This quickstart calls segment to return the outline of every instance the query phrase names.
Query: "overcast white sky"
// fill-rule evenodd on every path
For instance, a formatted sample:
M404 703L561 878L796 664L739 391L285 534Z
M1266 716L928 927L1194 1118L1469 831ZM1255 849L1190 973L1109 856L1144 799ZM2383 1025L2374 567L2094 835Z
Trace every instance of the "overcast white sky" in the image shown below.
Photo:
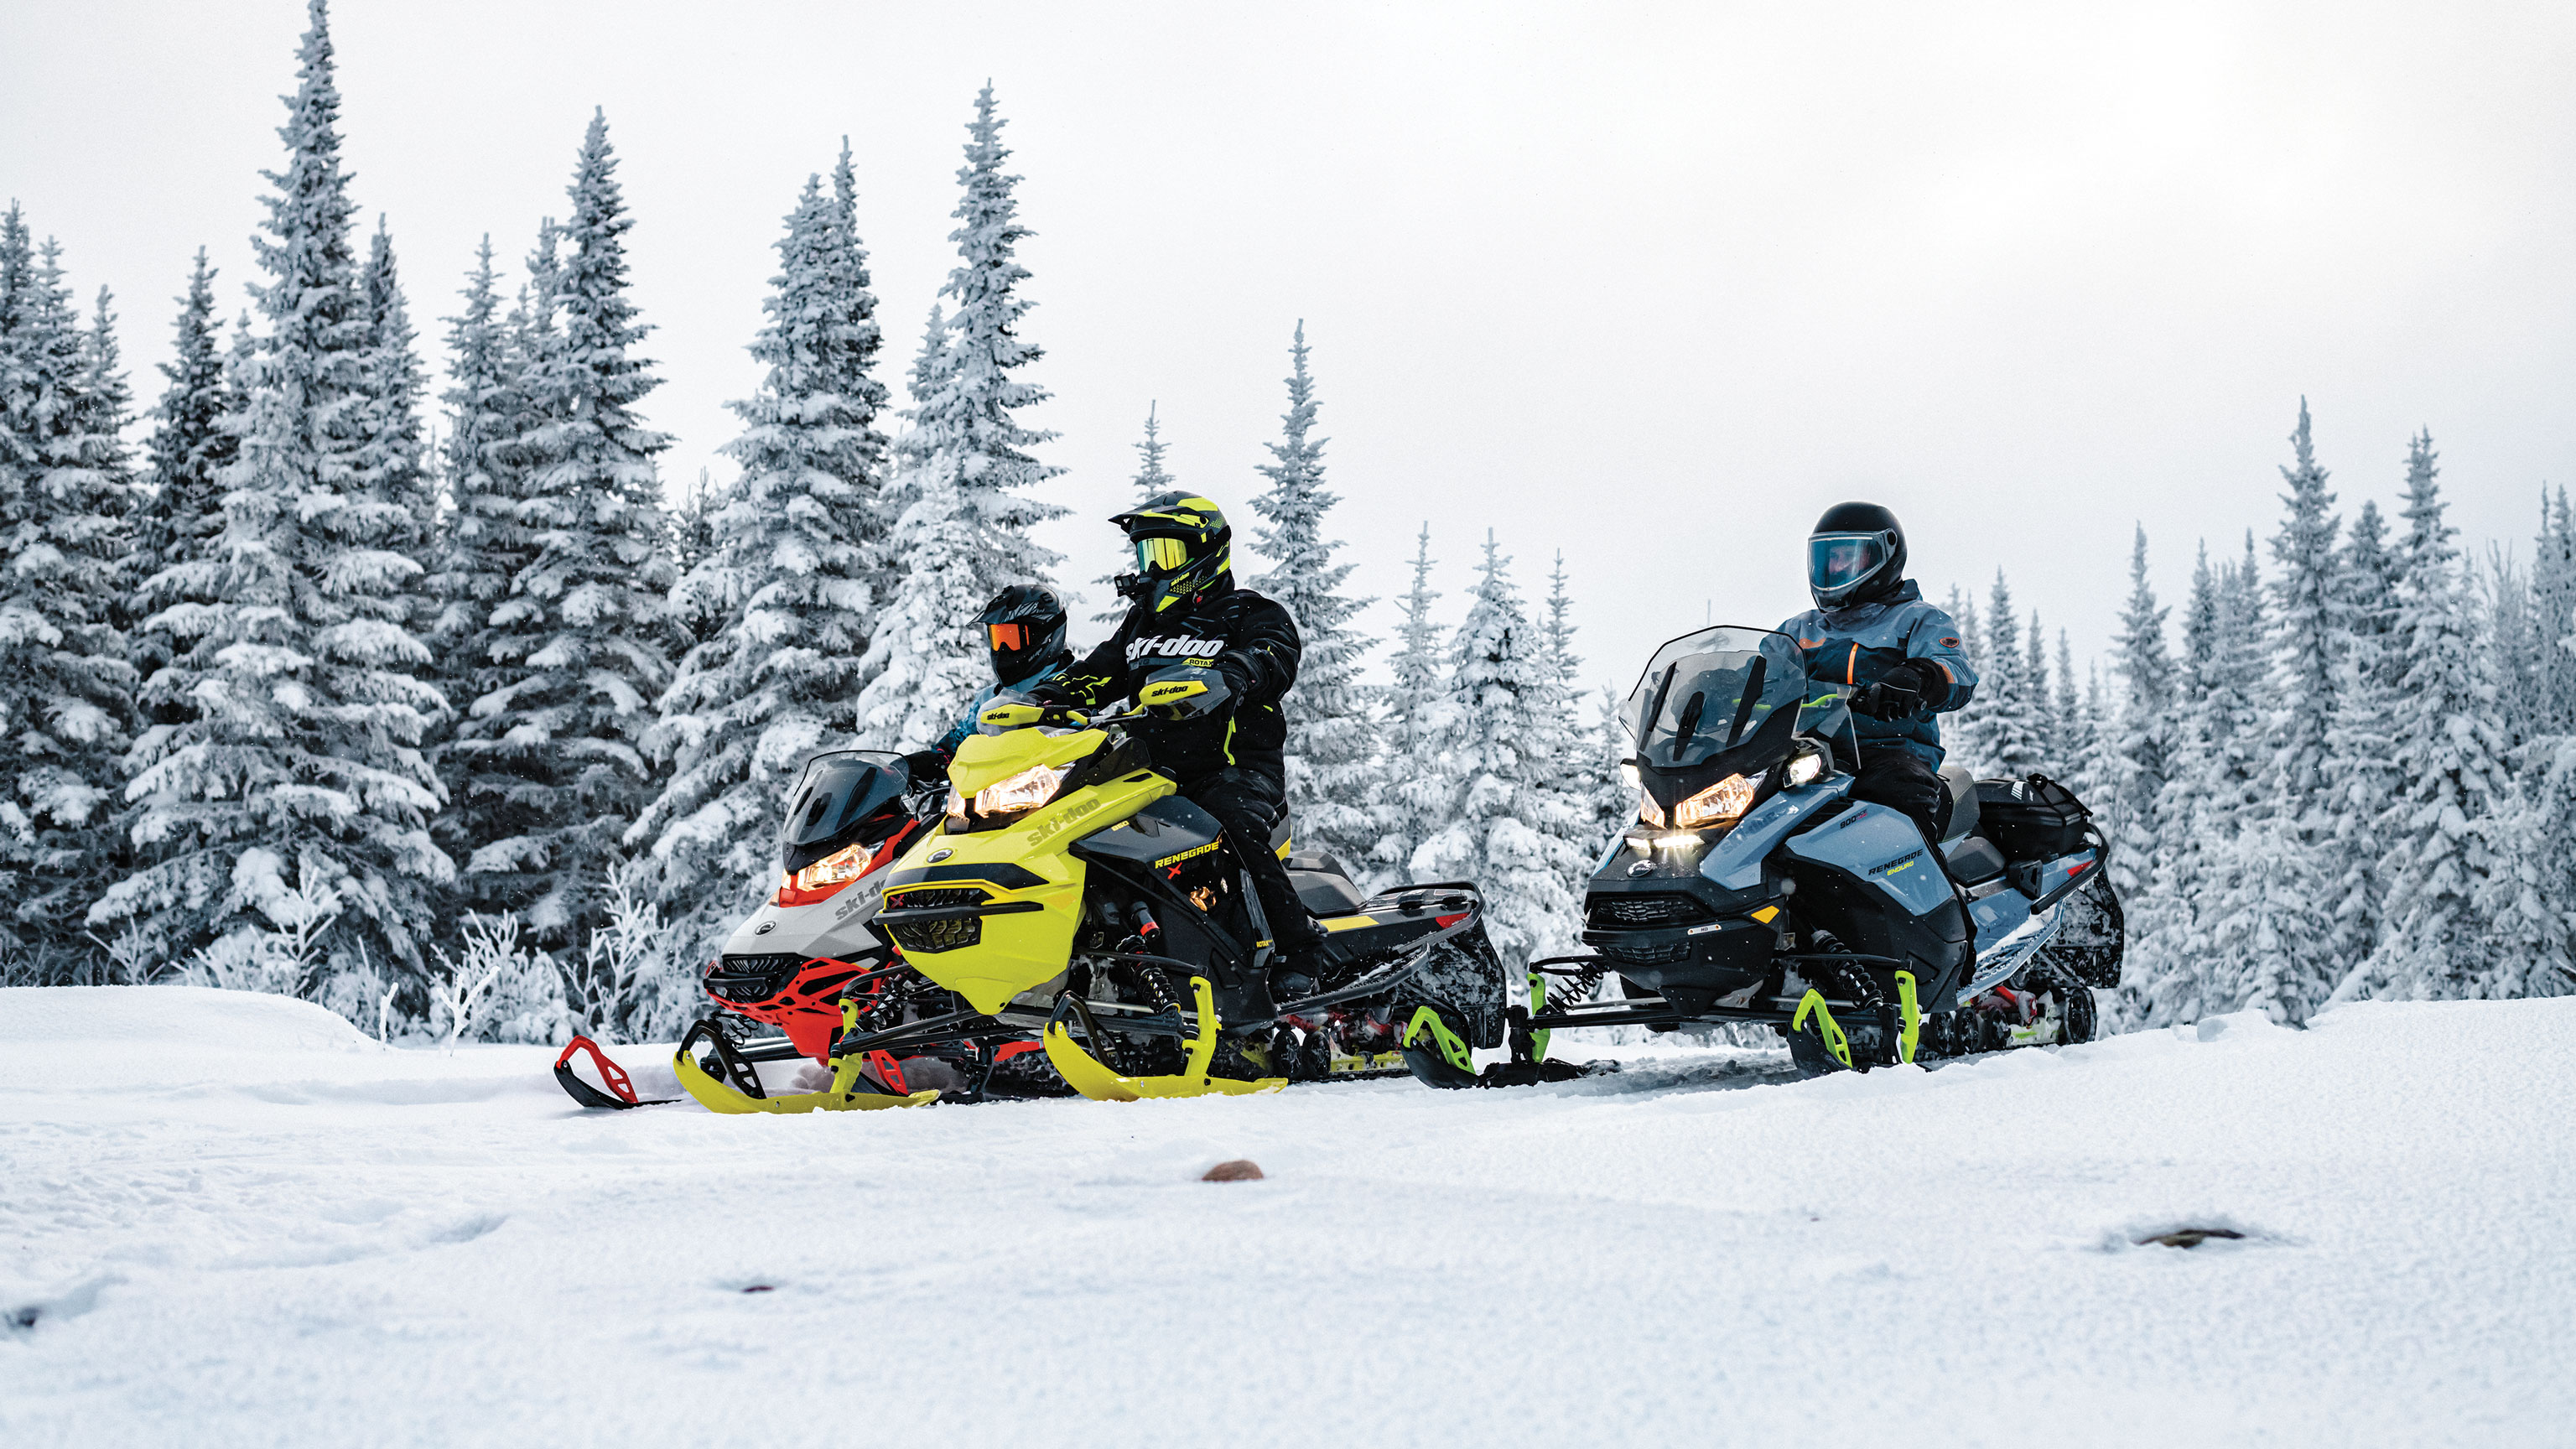
M2344 504L2395 497L2407 434L2429 425L2467 538L2527 544L2540 484L2576 480L2576 8L2563 4L1870 4L1290 5L383 3L343 0L334 16L356 197L389 217L421 329L434 342L481 233L515 259L562 197L587 116L605 106L633 213L634 278L665 383L646 410L677 437L665 478L685 482L730 435L783 213L850 136L895 387L947 266L958 154L975 87L992 77L1018 154L1032 318L1069 519L1046 531L1076 583L1107 571L1145 407L1158 401L1178 475L1244 520L1280 412L1289 330L1306 319L1356 589L1391 599L1426 518L1453 619L1488 525L1534 596L1557 549L1573 575L1590 674L1624 684L1656 640L1714 617L1768 625L1803 604L1799 541L1822 507L1858 495L1898 509L1928 593L2009 570L2020 598L2094 654L2114 628L2133 520L2149 529L2161 589L2179 594L2197 538L2227 550L2274 527L2284 440L2304 392ZM114 287L139 394L151 398L189 253L207 245L237 309L304 10L298 0L12 0L0 9L0 188L62 244L77 288Z

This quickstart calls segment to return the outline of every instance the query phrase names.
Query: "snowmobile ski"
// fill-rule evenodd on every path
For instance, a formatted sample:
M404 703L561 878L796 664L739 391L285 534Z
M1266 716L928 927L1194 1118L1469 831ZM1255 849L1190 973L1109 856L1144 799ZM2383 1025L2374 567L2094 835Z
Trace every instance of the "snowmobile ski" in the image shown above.
M554 1064L554 1075L564 1091L584 1108L622 1110L643 1106L675 1103L681 1099L639 1099L626 1072L612 1060L587 1036L575 1035ZM580 1079L573 1069L572 1061L577 1053L587 1053L607 1090L595 1088Z
M1219 1020L1214 1005L1212 986L1205 976L1190 977L1197 1022L1189 1038L1182 1072L1172 1075L1127 1076L1109 1068L1074 1040L1064 1023L1070 1018L1082 1019L1090 1032L1089 1015L1075 995L1062 997L1043 1037L1045 1052L1053 1066L1080 1095L1095 1100L1125 1101L1178 1098L1213 1094L1244 1095L1276 1091L1288 1085L1285 1077L1239 1080L1209 1075L1218 1042ZM1121 1021L1120 1030L1135 1030L1147 1024ZM1172 1018L1171 1029L1179 1029L1176 1011L1163 1014Z
M867 1057L854 1054L835 1061L831 1085L823 1091L769 1097L762 1089L752 1065L710 1020L701 1020L684 1036L674 1057L674 1073L687 1093L711 1111L731 1115L758 1113L795 1114L817 1111L874 1110L925 1105L940 1098L937 1089L898 1095L881 1089L866 1077ZM715 1073L705 1070L692 1049L703 1040L711 1046L719 1067Z

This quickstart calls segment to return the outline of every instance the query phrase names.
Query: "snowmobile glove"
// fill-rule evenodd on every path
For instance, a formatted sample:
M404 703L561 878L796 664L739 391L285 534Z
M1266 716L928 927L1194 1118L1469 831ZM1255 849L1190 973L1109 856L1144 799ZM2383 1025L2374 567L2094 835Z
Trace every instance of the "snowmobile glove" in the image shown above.
M917 790L946 784L950 760L946 752L936 749L929 749L906 754L903 758L908 771L911 788Z
M1867 717L1885 721L1902 721L1937 708L1948 696L1947 682L1938 672L1909 660L1894 666L1876 683L1863 690L1853 701L1853 709Z

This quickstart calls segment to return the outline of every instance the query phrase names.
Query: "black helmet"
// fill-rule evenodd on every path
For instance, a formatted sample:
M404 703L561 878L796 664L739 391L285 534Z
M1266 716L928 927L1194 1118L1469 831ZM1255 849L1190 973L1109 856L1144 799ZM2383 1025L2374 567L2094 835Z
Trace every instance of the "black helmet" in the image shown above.
M1115 516L1110 521L1124 529L1136 549L1139 573L1119 578L1120 595L1147 599L1156 613L1210 590L1230 569L1231 530L1218 506L1206 498L1173 490L1153 497L1132 511Z
M1067 641L1067 613L1059 594L1042 584L1019 584L1003 589L977 616L998 682L1009 688L1070 657Z
M1808 547L1808 569L1811 595L1819 609L1833 609L1868 601L1893 591L1901 584L1908 560L1904 531L1893 513L1877 504L1847 501L1827 510L1813 527Z

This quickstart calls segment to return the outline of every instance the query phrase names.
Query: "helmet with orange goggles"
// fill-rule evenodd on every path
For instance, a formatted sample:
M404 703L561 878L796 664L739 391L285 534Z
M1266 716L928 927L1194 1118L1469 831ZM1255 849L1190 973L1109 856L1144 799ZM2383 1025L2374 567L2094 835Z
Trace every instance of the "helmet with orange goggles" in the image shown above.
M1067 614L1061 598L1052 588L1037 584L1022 584L1003 589L977 617L1000 686L1013 687L1071 657L1067 641Z
M1135 509L1109 520L1124 530L1134 546L1138 573L1120 576L1116 585L1121 596L1147 600L1156 613L1208 591L1230 570L1231 530L1218 506L1205 498L1174 490L1154 497Z

